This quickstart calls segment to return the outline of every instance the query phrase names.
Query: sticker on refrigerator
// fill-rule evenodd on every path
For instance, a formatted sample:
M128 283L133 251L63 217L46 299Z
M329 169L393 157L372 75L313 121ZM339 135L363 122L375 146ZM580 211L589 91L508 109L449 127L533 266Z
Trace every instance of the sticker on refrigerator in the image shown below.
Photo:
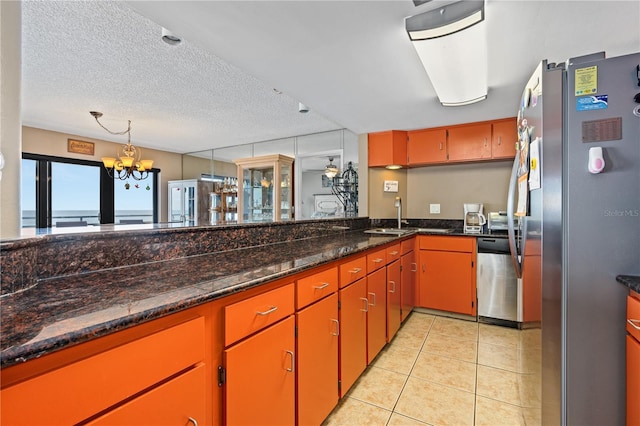
M590 67L575 69L575 96L589 95L597 93L597 66L592 66Z
M608 95L595 95L591 96L587 96L576 98L576 111L583 111L604 109L608 109Z
M529 154L529 162L530 166L529 177L529 191L541 188L540 169L540 160L539 149L541 140L538 136L530 143Z

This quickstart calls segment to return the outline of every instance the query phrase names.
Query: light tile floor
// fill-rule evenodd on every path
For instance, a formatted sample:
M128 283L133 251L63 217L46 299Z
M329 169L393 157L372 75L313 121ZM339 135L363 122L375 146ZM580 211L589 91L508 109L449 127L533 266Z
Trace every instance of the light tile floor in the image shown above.
M413 312L392 341L375 359L323 424L327 426L343 425L540 425L541 384L540 333L540 329L520 330Z

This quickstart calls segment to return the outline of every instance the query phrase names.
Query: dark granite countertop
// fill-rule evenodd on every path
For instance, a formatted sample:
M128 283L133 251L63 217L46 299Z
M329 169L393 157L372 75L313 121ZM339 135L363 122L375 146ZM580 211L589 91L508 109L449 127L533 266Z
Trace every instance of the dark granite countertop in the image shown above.
M331 235L154 262L40 280L36 286L0 297L0 368L32 359L68 346L80 343L225 296L338 259L342 257L396 240L401 241L403 237L369 235L359 231Z
M640 293L640 276L624 275L618 275L616 278L617 281L623 284L633 291Z

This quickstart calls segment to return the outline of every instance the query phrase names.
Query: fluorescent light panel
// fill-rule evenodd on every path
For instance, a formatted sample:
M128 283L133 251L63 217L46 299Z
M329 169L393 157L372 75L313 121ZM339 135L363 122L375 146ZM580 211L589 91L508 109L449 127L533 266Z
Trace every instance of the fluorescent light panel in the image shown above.
M411 17L406 19L406 29L429 77L440 101L445 106L458 106L471 104L485 99L487 94L487 57L486 24L484 17L484 2L475 2L463 1L442 8Z

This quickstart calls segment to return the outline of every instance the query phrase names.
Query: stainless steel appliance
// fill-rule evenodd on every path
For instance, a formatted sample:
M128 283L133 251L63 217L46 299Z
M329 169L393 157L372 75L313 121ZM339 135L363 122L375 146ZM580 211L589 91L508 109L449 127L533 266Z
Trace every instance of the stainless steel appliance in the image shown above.
M476 282L477 292L477 303L478 321L488 323L516 327L522 322L520 295L517 276L511 262L508 238L488 237L477 237L477 278Z
M515 268L525 291L541 288L542 384L542 424L625 424L625 336L624 329L626 288L614 281L617 274L639 275L640 269L640 109L633 99L638 92L640 53L606 59L604 53L569 59L563 64L540 63L525 87L518 115L520 150L514 163L508 207L509 218L519 217L518 226L510 226L510 244ZM541 268L527 263L528 253L540 247Z
M483 204L479 203L468 203L463 205L464 211L464 233L481 233L486 222L486 219L483 213Z

